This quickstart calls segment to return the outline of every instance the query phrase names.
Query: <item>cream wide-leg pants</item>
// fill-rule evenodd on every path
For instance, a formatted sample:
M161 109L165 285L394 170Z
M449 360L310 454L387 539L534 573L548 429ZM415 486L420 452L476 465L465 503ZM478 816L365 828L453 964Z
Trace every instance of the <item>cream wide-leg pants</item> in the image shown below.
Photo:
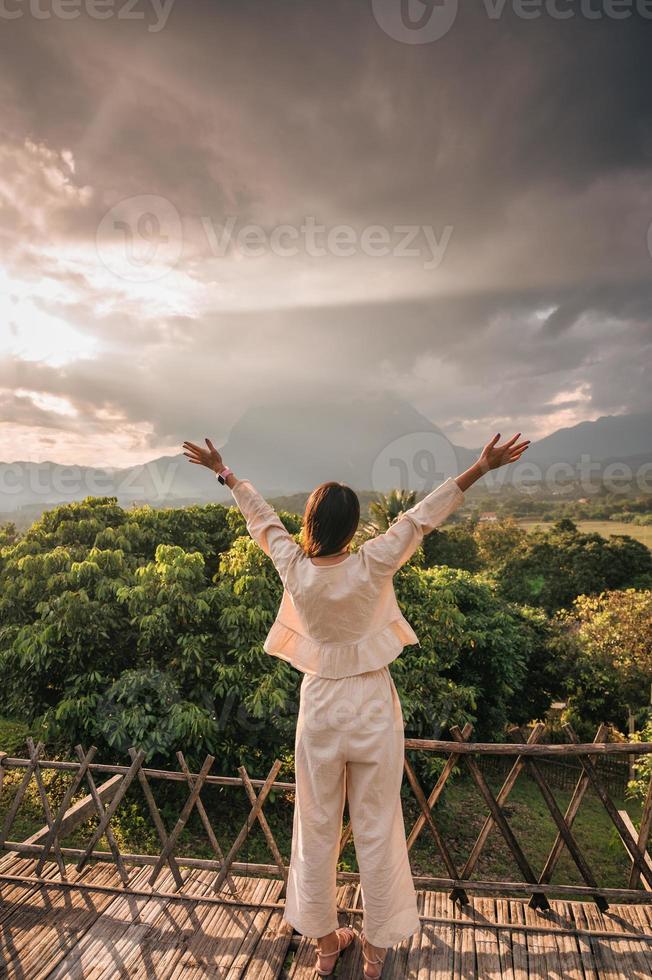
M364 933L371 944L382 948L394 945L418 931L420 924L408 855L400 794L404 760L404 725L400 701L387 665L378 670L337 679L305 674L302 682L295 743L296 794L293 824L293 835L284 918L301 934L318 939L339 927L336 909L336 874L345 797L347 797L360 876Z

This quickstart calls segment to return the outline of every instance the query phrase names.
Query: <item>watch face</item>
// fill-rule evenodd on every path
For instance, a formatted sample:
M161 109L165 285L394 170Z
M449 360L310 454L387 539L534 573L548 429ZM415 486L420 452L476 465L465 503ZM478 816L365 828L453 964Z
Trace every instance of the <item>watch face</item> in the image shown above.
M221 484L225 484L225 480L221 474L218 474L218 480Z

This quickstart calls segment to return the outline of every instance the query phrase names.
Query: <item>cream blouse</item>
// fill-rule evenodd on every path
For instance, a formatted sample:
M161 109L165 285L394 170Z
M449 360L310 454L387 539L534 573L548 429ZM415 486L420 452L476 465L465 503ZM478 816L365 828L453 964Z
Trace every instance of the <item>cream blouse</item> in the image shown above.
M405 513L385 532L367 541L356 551L336 564L315 565L285 528L275 511L248 480L237 480L231 489L232 495L244 517L250 535L271 559L282 581L284 589L278 614L264 642L265 652L289 662L300 671L330 678L339 678L378 669L395 659L406 644L419 644L418 637L400 611L393 586L393 575L413 554L425 535L446 519L464 500L464 493L452 476Z

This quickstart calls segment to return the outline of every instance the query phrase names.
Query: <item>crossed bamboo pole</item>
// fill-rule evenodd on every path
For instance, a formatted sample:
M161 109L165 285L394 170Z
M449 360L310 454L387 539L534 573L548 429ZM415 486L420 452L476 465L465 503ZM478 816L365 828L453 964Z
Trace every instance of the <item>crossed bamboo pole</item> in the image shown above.
M535 725L524 743L522 730L514 726L508 733L510 743L470 743L473 728L469 723L462 729L451 727L452 742L405 739L406 748L445 752L448 757L428 797L406 755L404 768L420 812L406 839L409 852L426 826L446 867L453 902L468 904L467 889L482 890L484 884L471 878L493 829L498 829L524 879L523 883L507 883L521 891L530 889L530 906L544 910L550 908L547 895L556 888L563 892L574 888L590 895L601 910L608 909L608 897L626 891L601 888L574 834L572 827L588 788L593 791L616 828L632 862L628 889L634 897L640 894L641 879L652 890L652 870L647 859L647 848L652 825L652 778L637 835L627 828L602 781L594 759L609 752L632 752L632 744L605 743L606 727L600 725L593 743L581 744L570 725L563 726L569 743L554 746L541 744L544 725ZM244 765L238 768L239 778L211 776L214 757L207 754L199 773L191 773L182 753L177 753L180 773L148 769L144 765L145 753L133 746L130 750L131 766L106 766L93 762L97 749L76 745L77 763L44 760L44 743L27 740L29 759L10 759L0 752L0 793L7 769L26 769L0 828L0 848L38 854L34 875L41 876L48 857L53 854L63 882L68 882L64 855L76 854L79 874L91 860L105 854L95 849L104 836L124 888L131 887L126 861L139 857L121 853L111 824L132 783L139 784L161 843L158 856L146 860L152 866L147 885L153 892L163 867L168 865L178 894L183 895L184 878L179 863L214 867L212 890L219 894L227 884L235 901L240 896L231 871L242 866L236 859L256 822L260 825L274 863L252 867L276 871L287 886L288 870L263 810L272 790L294 791L294 784L276 781L282 764L276 759L264 781L251 779ZM434 810L454 769L463 764L489 812L461 871L435 819ZM507 819L504 807L517 782L524 771L537 786L558 831L542 872L537 876ZM200 794L207 785L241 785L251 807L231 848L224 855ZM547 755L571 755L579 759L582 770L565 812L561 811L536 760ZM47 826L42 844L10 842L10 832L32 779L35 783ZM62 838L70 829L66 819L73 799L86 782L97 826L83 849L62 848ZM184 781L189 794L170 833L166 829L149 782L152 777ZM180 838L195 809L216 859L210 861L182 858L176 854ZM510 755L516 757L497 794L492 791L476 760L481 754ZM54 814L51 808L43 778L44 769L69 770L73 776ZM581 886L551 885L553 873L564 850L568 851L585 885ZM105 806L94 778L96 772L115 772L120 775L119 785ZM340 842L340 854L353 833L350 823L344 828ZM652 745L641 743L635 745L636 754L650 753Z

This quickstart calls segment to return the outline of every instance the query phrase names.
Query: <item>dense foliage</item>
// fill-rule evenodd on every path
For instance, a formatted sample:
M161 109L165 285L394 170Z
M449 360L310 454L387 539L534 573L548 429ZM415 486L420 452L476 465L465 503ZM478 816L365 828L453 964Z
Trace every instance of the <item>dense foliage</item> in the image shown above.
M493 577L500 595L513 602L540 607L550 614L571 606L577 596L596 595L605 590L617 590L631 588L652 589L652 553L644 544L627 535L603 536L597 533L582 533L570 519L559 520L549 529L526 530L511 519L483 524L474 522L435 532L426 539L424 546L427 564L447 564L474 571L484 569Z
M268 558L248 536L243 518L235 508L213 505L161 510L143 507L125 512L112 497L92 498L48 511L20 539L8 533L0 550L0 667L3 677L4 713L39 724L68 751L77 742L97 744L105 758L125 755L131 744L143 747L149 758L168 762L179 748L194 762L208 750L217 756L221 772L243 763L259 774L277 757L291 756L301 675L285 662L265 654L261 646L278 607L282 586ZM422 642L405 650L391 668L403 704L407 734L436 738L452 723L474 722L477 738L502 738L505 724L542 717L551 700L566 693L577 711L618 722L650 668L644 656L650 592L612 592L599 606L573 601L580 593L598 593L606 580L613 590L650 573L650 554L626 537L610 542L595 535L582 535L568 522L530 537L514 523L485 526L470 522L435 531L394 579L400 604ZM619 645L638 650L636 666L615 656ZM290 533L299 534L300 518L283 512L281 516ZM574 609L566 618L548 615L565 604Z
M585 737L591 738L599 722L606 720L613 722L622 731L626 731L629 712L635 717L640 728L645 725L651 698L652 674L652 591L627 590L609 591L596 596L582 596L559 618L565 627L559 635L563 639L558 648L559 661L568 698L568 717Z

